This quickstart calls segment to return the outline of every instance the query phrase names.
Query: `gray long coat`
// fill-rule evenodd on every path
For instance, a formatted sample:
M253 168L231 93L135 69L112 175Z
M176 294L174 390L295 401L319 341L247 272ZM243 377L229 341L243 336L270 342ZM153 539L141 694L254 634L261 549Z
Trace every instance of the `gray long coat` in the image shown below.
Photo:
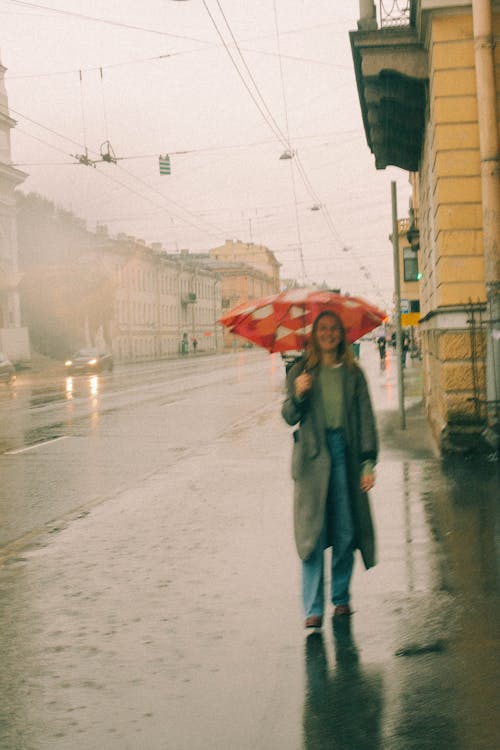
M294 520L295 538L298 554L303 561L311 555L323 526L330 475L330 455L326 440L326 431L320 386L317 367L309 372L313 379L313 385L302 403L294 398L294 380L304 369L304 362L300 361L290 369L287 378L287 396L282 407L282 415L289 425L300 424L293 434L292 476L294 480ZM360 488L361 465L363 461L370 459L376 461L378 446L376 427L366 380L361 369L357 365L353 368L343 367L343 388L344 430L347 448L347 470L355 532L355 546L360 550L366 569L376 564L374 532L368 497Z

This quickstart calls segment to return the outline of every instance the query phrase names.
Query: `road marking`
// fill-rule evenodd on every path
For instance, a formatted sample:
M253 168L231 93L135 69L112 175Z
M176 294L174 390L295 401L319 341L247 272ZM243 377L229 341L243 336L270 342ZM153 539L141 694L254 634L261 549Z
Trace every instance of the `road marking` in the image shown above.
M160 406L164 408L165 407L174 406L181 403L185 402L187 399L183 398L184 399L175 399L170 401L166 401L160 404Z
M59 437L53 438L45 441L33 444L33 445L5 452L4 455L13 455L29 451L43 446L49 444L68 438L70 436L61 436Z

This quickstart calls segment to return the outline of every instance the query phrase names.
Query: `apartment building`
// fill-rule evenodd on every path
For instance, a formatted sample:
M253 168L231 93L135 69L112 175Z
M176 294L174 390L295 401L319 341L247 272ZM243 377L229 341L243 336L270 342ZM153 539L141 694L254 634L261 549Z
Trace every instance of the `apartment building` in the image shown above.
M120 234L116 239L106 238L99 241L93 253L86 256L93 264L101 264L110 281L110 292L113 297L113 313L108 323L107 336L111 344L115 360L123 362L158 359L194 351L216 353L222 349L222 329L217 322L222 314L222 289L219 274L201 264L193 264L180 255L170 255L161 251L160 246L148 247L140 240Z
M224 245L211 249L206 253L190 253L184 251L182 260L195 264L202 263L218 274L221 280L222 296L222 308L224 312L248 301L271 295L280 292L279 270L281 265L277 260L273 252L264 246L251 243L245 243L235 239L225 241ZM224 349L230 349L240 346L244 343L241 338L224 329L223 335Z
M10 131L16 124L9 114L8 100L4 82L6 68L0 64L0 350L15 363L28 362L30 358L30 349L28 331L21 318L19 286L22 276L19 270L17 242L16 207L15 188L25 180L28 175L12 166Z
M500 186L498 131L499 63L500 5L490 0L479 0L473 4L462 0L415 0L376 5L370 0L361 0L358 29L350 34L357 84L367 143L374 155L377 170L393 164L411 173L414 186L413 213L409 233L419 261L424 391L427 414L442 451L463 450L482 441L498 445L500 355L499 311L500 279L499 236Z

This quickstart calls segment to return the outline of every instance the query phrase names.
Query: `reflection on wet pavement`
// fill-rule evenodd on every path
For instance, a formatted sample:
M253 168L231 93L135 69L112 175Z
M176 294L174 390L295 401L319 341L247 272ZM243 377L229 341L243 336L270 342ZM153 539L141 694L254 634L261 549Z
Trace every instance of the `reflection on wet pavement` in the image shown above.
M346 618L333 626L334 658L330 664L323 635L312 634L306 639L305 652L307 684L305 694L303 726L304 730L304 750L380 750L386 747L382 742L384 688L382 667L373 665L363 666L351 633L350 620Z

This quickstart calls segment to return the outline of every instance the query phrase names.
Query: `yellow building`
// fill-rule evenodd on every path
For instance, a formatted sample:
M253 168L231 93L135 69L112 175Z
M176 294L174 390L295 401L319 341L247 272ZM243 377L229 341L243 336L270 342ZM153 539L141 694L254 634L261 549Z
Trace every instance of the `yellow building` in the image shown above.
M221 276L222 288L222 305L225 312L243 303L280 292L280 283L279 270L281 265L277 260L273 252L264 246L251 243L245 243L235 239L225 241L224 245L211 249L209 254L215 264L215 268ZM240 345L244 340L224 330L224 347L231 348Z
M493 43L500 33L500 5L490 0L462 1L417 0L389 3L390 13L382 3L379 18L372 0L361 0L358 30L350 33L358 90L368 145L374 155L377 170L393 164L410 172L414 187L414 217L411 226L412 246L419 248L422 347L426 411L441 449L450 450L476 443L480 434L497 445L500 363L499 350L500 268L499 249L500 175L499 171L498 114L500 46Z
M209 251L211 257L217 260L234 263L242 263L252 267L261 272L267 279L267 283L264 290L257 292L249 289L250 299L269 294L279 293L280 289L280 285L279 270L281 265L277 260L273 252L264 246L251 243L245 243L235 239L231 240L226 240L224 245L214 248Z

